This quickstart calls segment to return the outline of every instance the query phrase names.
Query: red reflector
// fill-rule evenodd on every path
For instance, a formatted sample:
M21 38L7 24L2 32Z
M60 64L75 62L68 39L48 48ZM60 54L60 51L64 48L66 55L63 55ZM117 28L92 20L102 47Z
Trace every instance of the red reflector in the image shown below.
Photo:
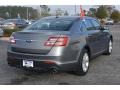
M55 62L49 61L44 61L44 63L49 64L55 64Z

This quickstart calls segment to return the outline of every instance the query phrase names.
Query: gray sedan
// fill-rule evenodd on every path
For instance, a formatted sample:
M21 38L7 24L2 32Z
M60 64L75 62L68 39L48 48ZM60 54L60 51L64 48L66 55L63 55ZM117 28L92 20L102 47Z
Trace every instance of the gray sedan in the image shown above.
M112 52L113 38L111 34L107 28L100 26L100 23L96 19L89 17L80 18L79 16L67 16L65 17L47 17L43 18L21 31L13 33L10 38L10 43L8 47L7 56L7 60L9 65L11 66L18 67L24 69L47 70L58 71L62 70L67 71L73 71L77 74L81 75L85 75L88 72L90 60L99 55L103 54L110 55Z

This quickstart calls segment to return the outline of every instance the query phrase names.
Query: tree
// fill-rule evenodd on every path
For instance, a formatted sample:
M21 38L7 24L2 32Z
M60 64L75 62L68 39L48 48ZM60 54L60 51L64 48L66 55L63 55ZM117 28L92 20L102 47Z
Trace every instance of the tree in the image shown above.
M16 6L0 6L0 17L7 19L10 18L17 18L18 17L18 13L20 17L23 18L27 19L27 12L26 12L28 8L29 18L30 19L36 19L37 17L37 10L32 8L32 7Z
M115 8L115 6L113 5L103 5L104 7L104 9L105 7L108 13L109 14L113 13L112 12ZM99 5L94 5L94 7L98 8L99 7L101 6Z
M40 12L42 17L49 16L50 14L49 15L50 9L47 5L40 5L41 12L40 10Z
M86 17L86 15L87 11L85 10L83 10L83 11Z
M106 18L108 15L107 16L107 11L105 7L104 6L100 6L97 10L96 15L97 18L102 19Z
M64 13L64 16L68 16L69 14L67 11L67 9Z
M118 22L120 19L120 14L118 10L114 10L111 15L110 18L114 20L114 22Z
M111 14L115 7L114 5L104 5L104 7L109 11L107 12Z
M115 6L113 5L105 5L103 6L107 9L108 17L109 18L110 18L110 14L111 16L113 9L114 11Z
M89 11L88 16L96 17L96 9L94 8L90 8Z
M63 12L59 7L56 11L55 9L56 16L62 16Z

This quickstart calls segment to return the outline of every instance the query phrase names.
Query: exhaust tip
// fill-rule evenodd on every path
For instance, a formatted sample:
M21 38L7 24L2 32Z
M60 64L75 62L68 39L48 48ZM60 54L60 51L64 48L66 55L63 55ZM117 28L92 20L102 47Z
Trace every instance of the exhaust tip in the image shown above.
M52 67L51 69L52 73L57 73L58 71L59 70L55 67Z

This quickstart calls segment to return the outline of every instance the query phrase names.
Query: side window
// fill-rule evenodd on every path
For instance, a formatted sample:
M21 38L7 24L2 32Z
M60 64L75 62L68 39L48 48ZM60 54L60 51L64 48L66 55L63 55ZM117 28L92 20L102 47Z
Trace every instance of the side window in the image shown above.
M92 24L90 19L86 19L88 20L85 20L85 24L88 31L90 30L94 30L95 29L93 25L94 24Z
M92 20L92 24L94 25L95 29L95 30L99 30L100 26L99 22L96 20Z
M21 20L19 19L18 19L15 21L19 24L21 24Z
M20 21L24 24L26 24L26 21L23 19Z
M84 22L81 24L81 26L80 30L83 32L86 31L86 26Z

